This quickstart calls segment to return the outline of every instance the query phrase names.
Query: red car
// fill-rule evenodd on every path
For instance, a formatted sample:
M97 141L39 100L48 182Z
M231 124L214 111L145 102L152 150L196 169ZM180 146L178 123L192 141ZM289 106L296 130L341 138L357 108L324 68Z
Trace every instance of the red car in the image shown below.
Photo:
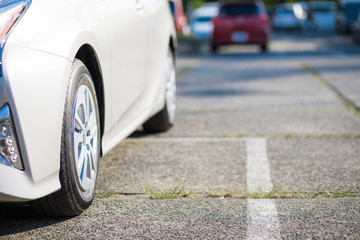
M241 1L235 2L235 1L223 3L220 8L219 15L213 19L214 28L211 43L212 50L215 54L219 46L231 44L259 44L262 51L267 51L270 34L269 19L266 13L264 5L261 1L257 0L252 1L248 0L246 1Z

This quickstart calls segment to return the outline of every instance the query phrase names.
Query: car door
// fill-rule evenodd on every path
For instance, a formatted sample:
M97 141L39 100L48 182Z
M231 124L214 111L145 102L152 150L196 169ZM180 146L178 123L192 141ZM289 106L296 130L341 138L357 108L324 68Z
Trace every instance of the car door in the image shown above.
M144 9L141 0L102 0L106 2L107 11L106 14L109 39L111 62L111 75L112 80L111 87L111 103L112 135L115 135L128 124L130 119L137 115L139 110L131 108L142 93L144 89L144 76L145 54L145 34L144 13ZM122 121L125 117L127 119Z
M157 86L163 86L161 82L163 80L165 59L167 54L169 43L168 29L170 29L169 24L173 24L173 19L172 19L169 5L168 1L160 0L144 0L145 8L144 16L146 17L146 40L145 44L146 48L146 55L145 78L147 89L151 89Z

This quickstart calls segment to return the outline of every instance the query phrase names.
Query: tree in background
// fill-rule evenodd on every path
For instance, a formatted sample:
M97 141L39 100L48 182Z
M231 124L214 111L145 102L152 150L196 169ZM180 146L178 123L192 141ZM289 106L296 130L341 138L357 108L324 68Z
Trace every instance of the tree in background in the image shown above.
M186 11L191 10L195 8L197 8L203 5L204 3L209 2L219 2L216 0L183 0L184 9L186 9ZM283 3L292 3L302 1L311 1L309 0L270 0L263 0L264 4L267 6L272 6ZM325 0L326 1L333 1L331 0ZM324 1L324 0L320 0L320 1Z

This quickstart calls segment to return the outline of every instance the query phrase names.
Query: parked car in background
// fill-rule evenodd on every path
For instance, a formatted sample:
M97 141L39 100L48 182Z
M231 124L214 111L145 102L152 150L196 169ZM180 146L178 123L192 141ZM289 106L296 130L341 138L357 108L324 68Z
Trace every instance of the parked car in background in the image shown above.
M267 9L267 13L270 20L271 20L274 14L275 14L276 6L268 6Z
M351 31L351 26L356 19L357 15L360 10L360 1L358 0L341 0L338 5L338 9L336 19L336 29L338 33L344 33L349 34Z
M262 51L267 51L270 38L270 33L269 20L263 3L259 0L250 1L222 3L217 17L213 18L214 29L211 41L211 47L213 52L216 52L219 46L230 44L258 44L261 48Z
M307 15L306 16L306 11L303 6L304 5L298 4L288 3L286 4L281 4L276 7L271 21L272 23L272 27L275 29L283 29L287 30L294 29L301 29L303 24L306 19Z
M187 23L187 19L184 12L182 0L169 0L170 8L174 19L175 27L177 33L181 33L186 25Z
M219 4L217 3L208 3L203 5L203 6L199 8L194 10L191 17L191 32L194 37L198 39L205 40L209 40L211 35L212 35L213 27L212 19L216 16L218 15L219 9Z
M172 18L167 1L152 0L140 1L132 0L120 1L116 0L100 1L46 0L6 0L0 2L0 35L1 41L0 54L0 202L30 202L31 206L47 215L66 216L78 215L90 206L94 198L99 166L100 156L106 153L120 141L141 126L147 131L152 132L165 131L173 125L175 116L175 67L176 35Z
M357 17L352 26L353 36L354 40L356 43L360 43L360 12L359 10Z
M335 30L336 20L336 14L337 6L335 2L323 1L314 1L309 3L310 8L311 6L313 17L314 25L317 31L318 30Z

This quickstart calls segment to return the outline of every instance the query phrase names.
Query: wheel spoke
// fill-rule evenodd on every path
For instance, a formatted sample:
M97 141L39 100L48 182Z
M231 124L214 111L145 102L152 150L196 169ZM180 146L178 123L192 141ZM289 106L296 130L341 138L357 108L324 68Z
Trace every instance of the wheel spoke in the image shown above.
M81 129L78 129L84 131L85 129L85 125L80 116L77 110L75 113L75 128L76 126Z
M92 129L91 127L90 134L89 138L92 140L97 137L97 127L93 127Z
M91 113L91 115L89 117L87 127L88 130L92 131L92 129L97 128L97 125L96 118L95 114Z
M82 177L84 173L84 170L86 162L85 163L86 159L86 155L84 146L82 145L79 150L80 150L80 152L79 156L77 160L77 171L80 182L81 182L83 177Z
M81 181L80 179L83 188L86 189L88 189L90 186L89 181L90 183L89 174L89 156L86 152L85 157L84 166L83 170L83 174L81 176Z
M95 157L93 153L94 153L93 148L90 152L89 161L90 170L89 174L89 178L92 179L96 170L95 167L96 169L95 161Z
M89 98L89 93L87 88L84 93L85 100L84 103L85 101L84 110L85 117L84 121L85 119L85 123L86 125L89 120L90 109L89 108L90 102L89 104L90 99Z
M82 134L78 132L74 132L74 144L75 156L78 157L79 157L79 148L81 148L81 144L83 143L83 138Z
M91 90L85 85L81 85L76 92L76 100L74 114L73 144L77 175L81 189L86 192L93 190L96 179L98 162L98 146L99 142L98 129L98 123L96 107L94 104L94 99Z
M93 145L96 145L97 144L95 140L93 143L94 144L89 144L90 146L89 145L90 149L89 149L91 164L91 169L95 170L96 165L95 163L97 154L96 149L95 150Z

